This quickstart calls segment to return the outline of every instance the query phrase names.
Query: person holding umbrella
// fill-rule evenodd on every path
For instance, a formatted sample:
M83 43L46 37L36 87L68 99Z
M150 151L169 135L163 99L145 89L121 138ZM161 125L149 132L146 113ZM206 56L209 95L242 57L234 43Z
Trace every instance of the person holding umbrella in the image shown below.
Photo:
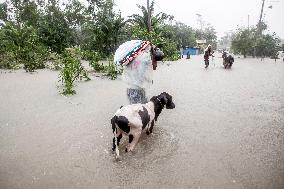
M161 61L162 57L158 57L159 53L158 52L156 56L156 47L148 41L136 40L132 40L126 42L119 46L115 53L114 58L114 63L118 64L123 66L123 74L122 78L127 84L127 96L130 104L143 103L147 103L146 90L153 82L152 78L153 70L156 70L157 64L157 59Z

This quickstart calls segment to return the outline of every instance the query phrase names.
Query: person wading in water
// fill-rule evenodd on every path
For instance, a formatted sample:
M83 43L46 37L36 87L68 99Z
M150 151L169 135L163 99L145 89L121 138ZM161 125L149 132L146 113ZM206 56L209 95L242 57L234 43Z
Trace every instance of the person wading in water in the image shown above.
M210 43L206 49L205 48L204 57L205 67L206 69L209 65L209 56L215 57L213 55L214 51L213 53Z

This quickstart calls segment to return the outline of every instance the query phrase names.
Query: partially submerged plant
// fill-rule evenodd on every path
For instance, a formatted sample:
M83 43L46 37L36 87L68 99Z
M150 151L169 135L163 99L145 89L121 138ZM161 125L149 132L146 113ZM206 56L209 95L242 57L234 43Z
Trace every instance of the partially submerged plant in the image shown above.
M94 60L91 60L89 63L89 65L95 70L93 71L100 72L104 72L105 68L103 64L99 64L98 61Z
M99 53L94 51L88 50L84 50L80 53L81 55L83 60L84 60L92 61L93 60L97 62L101 59L101 57Z
M117 67L116 65L109 61L109 64L105 67L106 73L106 75L110 77L111 80L115 80L119 74L120 75L122 72L122 68Z
M62 57L56 53L54 53L52 57L49 57L53 59L51 60L52 62L52 68L50 69L59 70L60 70L62 66Z
M110 59L108 59L108 65L104 65L102 62L100 65L99 60L99 58L97 57L98 58L94 58L89 61L89 65L92 67L95 72L104 73L104 75L110 77L111 80L115 80L116 79L118 75L122 73L122 68L117 68L119 67L112 63L112 58Z
M9 69L13 69L18 66L22 64L27 72L32 72L36 69L40 69L45 68L45 61L49 52L47 47L42 44L38 35L37 34L37 29L32 26L29 26L24 24L20 27L8 21L7 24L0 28L0 68Z
M88 76L87 72L81 64L80 61L74 52L67 50L62 54L62 68L60 71L59 77L64 86L63 93L64 95L75 94L76 92L74 89L74 84L75 80L82 80L83 78L87 81L91 79Z

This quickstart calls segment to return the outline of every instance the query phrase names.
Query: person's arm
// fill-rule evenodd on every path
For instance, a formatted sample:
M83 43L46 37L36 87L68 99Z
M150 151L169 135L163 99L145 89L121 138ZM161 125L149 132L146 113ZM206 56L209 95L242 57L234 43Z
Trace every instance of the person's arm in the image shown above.
M210 56L214 57L214 54L213 56L214 52L215 51L210 51Z
M150 49L151 54L151 58L152 62L153 70L156 70L157 66L157 61L155 59L155 54L154 56L155 50L155 48L156 46L152 44L150 44L151 46L151 51Z

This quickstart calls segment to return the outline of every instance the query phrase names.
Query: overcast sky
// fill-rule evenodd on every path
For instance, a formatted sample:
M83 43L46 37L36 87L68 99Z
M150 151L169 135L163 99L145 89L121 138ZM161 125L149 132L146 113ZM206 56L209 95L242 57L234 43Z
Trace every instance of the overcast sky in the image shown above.
M198 28L196 14L200 14L205 22L211 24L216 29L218 38L224 35L224 32L237 29L237 26L248 26L248 16L249 14L250 25L254 25L258 22L261 8L262 0L155 0L155 13L164 12L174 16L176 20L184 23L195 28ZM284 0L266 0L264 11L264 20L268 25L269 32L276 32L278 36L284 39ZM126 17L135 13L141 13L137 7L136 4L146 5L147 0L114 0L116 6L116 10L121 10L122 16ZM272 4L272 9L267 8ZM4 2L6 0L0 0L0 2ZM79 1L83 2L86 0L81 0Z
M236 29L238 25L247 27L248 23L248 14L250 18L250 25L255 25L259 19L261 8L262 0L155 0L155 13L162 12L173 15L177 21L180 21L195 28L197 27L197 18L196 14L201 14L204 21L211 24L216 29L218 37L223 36L225 32ZM266 0L264 10L264 20L268 25L269 31L274 32L284 40L284 0ZM125 17L138 12L139 11L136 4L146 5L147 0L114 0L117 6L116 9L120 9L123 16ZM272 9L267 8L272 4Z

